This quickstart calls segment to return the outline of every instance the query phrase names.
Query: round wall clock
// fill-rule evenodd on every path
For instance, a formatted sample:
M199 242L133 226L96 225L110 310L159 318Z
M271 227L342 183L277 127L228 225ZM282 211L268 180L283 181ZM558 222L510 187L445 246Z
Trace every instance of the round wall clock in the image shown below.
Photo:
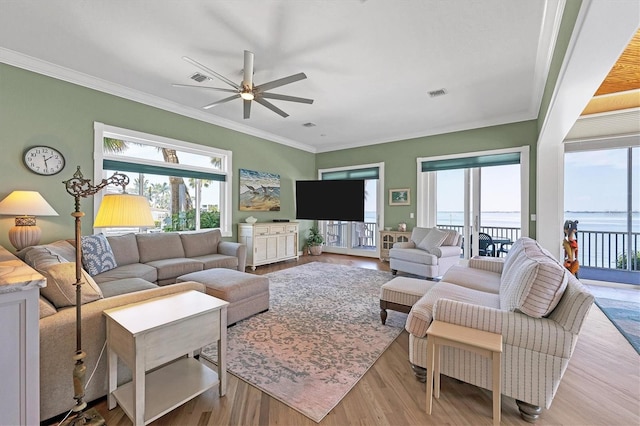
M35 146L27 149L24 153L23 160L28 169L35 173L42 175L54 175L60 172L65 166L65 159L61 152L53 148L45 146Z

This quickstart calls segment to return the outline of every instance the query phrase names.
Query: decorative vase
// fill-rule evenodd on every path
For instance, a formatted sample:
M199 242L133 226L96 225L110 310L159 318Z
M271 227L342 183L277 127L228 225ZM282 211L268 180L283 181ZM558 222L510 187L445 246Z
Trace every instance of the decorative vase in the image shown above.
M407 230L407 226L406 223L400 223L398 226L398 231L405 232Z

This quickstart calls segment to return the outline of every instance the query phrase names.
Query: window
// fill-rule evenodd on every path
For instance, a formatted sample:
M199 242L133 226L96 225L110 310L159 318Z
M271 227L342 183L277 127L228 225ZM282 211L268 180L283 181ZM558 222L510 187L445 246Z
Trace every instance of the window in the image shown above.
M418 207L418 226L432 227L436 226L458 230L466 241L479 240L479 232L487 234L500 243L495 246L499 251L502 246L507 247L510 241L514 241L522 235L528 235L528 147L506 149L417 159L418 173L417 203ZM478 249L471 244L464 244L464 258L475 256Z
M156 225L154 229L147 229L147 232L162 232L196 230L210 228L220 228L223 236L231 236L231 152L186 142L95 123L94 127L96 156L94 167L96 177L106 178L117 172L127 175L130 182L125 191L145 196L149 199ZM102 198L96 193L94 208L96 212ZM106 191L121 191L119 187L107 187Z

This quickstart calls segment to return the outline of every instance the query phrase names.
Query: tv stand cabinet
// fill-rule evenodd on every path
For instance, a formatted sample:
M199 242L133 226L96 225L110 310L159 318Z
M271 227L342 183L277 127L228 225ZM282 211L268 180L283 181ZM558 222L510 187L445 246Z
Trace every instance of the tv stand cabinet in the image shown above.
M298 238L299 226L297 222L278 222L274 223L238 223L238 242L245 244L247 247L247 266L249 266L254 270L258 266L286 260L299 258L298 249Z

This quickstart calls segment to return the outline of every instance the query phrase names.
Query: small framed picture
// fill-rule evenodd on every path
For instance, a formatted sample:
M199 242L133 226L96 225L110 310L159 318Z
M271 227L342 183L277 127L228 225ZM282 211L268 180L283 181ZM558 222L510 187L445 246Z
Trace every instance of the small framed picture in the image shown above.
M410 205L410 188L403 188L401 189L389 189L389 205L393 206L396 205Z

